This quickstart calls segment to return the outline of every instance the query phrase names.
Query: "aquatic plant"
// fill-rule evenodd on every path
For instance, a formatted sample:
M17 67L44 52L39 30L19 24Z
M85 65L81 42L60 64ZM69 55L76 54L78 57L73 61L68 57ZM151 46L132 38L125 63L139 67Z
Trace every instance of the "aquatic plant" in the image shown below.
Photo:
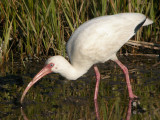
M134 39L137 41L142 41L158 43L159 41L159 31L160 27L159 20L160 17L159 12L158 0L153 1L153 0L148 1L146 0L140 1L132 0L100 0L102 1L94 0L89 1L85 0L77 0L79 1L71 0L45 0L41 1L37 0L30 1L24 0L20 1L16 0L1 0L0 3L0 61L1 65L4 61L8 61L9 59L13 59L18 56L22 61L29 57L33 58L34 57L38 57L41 55L52 55L59 54L64 56L66 55L65 46L66 42L77 27L84 22L92 18L103 15L107 15L114 14L122 12L139 12L144 14L150 18L155 22L151 27L145 28L144 32L139 31ZM136 50L131 50L132 53Z

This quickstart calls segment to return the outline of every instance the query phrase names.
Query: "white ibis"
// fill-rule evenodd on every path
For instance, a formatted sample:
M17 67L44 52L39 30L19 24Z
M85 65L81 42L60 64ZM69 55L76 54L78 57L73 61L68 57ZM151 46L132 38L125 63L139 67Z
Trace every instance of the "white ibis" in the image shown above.
M97 100L100 78L100 74L98 69L96 65L94 64L99 63L103 63L109 60L115 61L120 67L123 71L125 75L127 85L129 94L129 98L133 99L137 97L137 96L133 94L132 89L130 82L128 70L118 59L116 56L117 51L133 36L134 36L138 29L142 26L146 26L153 23L153 21L149 19L144 15L139 13L119 13L121 14L103 16L99 17L89 20L78 27L72 35L68 41L67 46L67 51L69 58L70 62L67 61L64 57L60 56L54 56L48 59L45 66L33 79L28 85L23 93L23 94L21 98L21 103L22 103L25 96L29 89L39 80L44 76L52 72L61 74L61 75L69 80L75 80L82 76L83 75L88 71L90 67L94 65L94 69L96 76L96 85L95 89L94 100Z

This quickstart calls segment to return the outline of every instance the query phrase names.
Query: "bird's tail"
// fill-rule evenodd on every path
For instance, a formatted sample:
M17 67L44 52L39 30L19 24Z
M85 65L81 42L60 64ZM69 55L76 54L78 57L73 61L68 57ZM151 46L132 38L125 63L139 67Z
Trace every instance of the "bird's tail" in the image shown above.
M146 26L152 24L153 22L151 19L147 18L143 25L144 26Z

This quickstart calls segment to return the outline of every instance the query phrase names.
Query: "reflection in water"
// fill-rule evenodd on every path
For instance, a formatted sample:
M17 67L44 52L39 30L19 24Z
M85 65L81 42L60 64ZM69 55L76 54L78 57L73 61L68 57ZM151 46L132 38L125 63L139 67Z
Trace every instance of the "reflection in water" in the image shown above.
M21 115L22 115L24 120L29 120L24 112L22 106L21 109Z
M128 105L128 109L126 115L126 120L130 120L133 109L135 110L140 111L138 109L134 109L135 108L137 108L137 104L134 103L137 103L137 100L130 99ZM100 120L100 117L98 104L97 100L94 100L95 106L95 111L97 120ZM141 108L140 105L139 108Z
M106 65L99 64L98 66L104 68L101 69L102 79L100 83L100 87L99 92L98 101L94 102L93 98L94 94L95 82L96 82L92 70L77 81L70 81L66 80L58 75L58 74L46 76L46 77L34 86L26 97L23 105L23 109L20 108L22 107L18 104L22 93L24 89L27 84L42 66L37 66L40 68L36 68L32 64L26 65L26 68L20 67L9 69L9 67L3 70L3 74L1 74L0 79L0 120L24 119L29 120L35 119L44 120L49 120L53 119L60 120L93 120L97 119L102 120L119 120L130 119L134 120L141 119L160 119L160 100L159 102L160 94L160 77L159 73L160 69L160 64L153 67L151 66L158 62L157 59L149 58L142 58L138 57L138 59L130 57L128 57L130 61L126 60L126 64L129 68L129 72L131 76L131 80L135 94L137 94L140 98L141 106L138 101L128 101L128 95L125 81L123 73L113 62L107 62ZM116 68L112 67L115 65ZM124 61L122 58L122 62Z
M130 120L132 107L133 100L131 98L129 101L128 108L126 116L126 120Z
M144 111L142 108L142 106L141 108L138 100L134 100L130 99L128 104L128 108L126 114L126 120L130 120L132 113L135 113L133 115L136 113L141 113L139 112L143 113ZM99 109L97 100L94 100L95 110L97 120L102 120L99 118L103 118L101 117L100 116ZM21 108L21 114L24 120L29 120L24 112L22 106Z

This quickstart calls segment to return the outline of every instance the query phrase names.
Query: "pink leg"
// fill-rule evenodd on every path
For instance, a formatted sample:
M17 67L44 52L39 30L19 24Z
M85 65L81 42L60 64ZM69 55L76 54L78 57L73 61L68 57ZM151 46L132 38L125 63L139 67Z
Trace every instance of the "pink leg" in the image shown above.
M128 87L129 96L131 99L136 98L137 98L137 96L133 94L132 89L130 82L129 75L127 67L124 66L119 60L115 60L116 63L120 66L124 73L126 78L127 87Z
M96 85L95 89L94 100L97 100L98 93L100 80L100 74L97 66L94 66L94 68L96 79Z
M94 100L95 105L95 109L97 120L100 120L99 109L97 100Z
M131 116L132 105L132 101L134 100L130 99L129 101L127 113L126 118L126 120L130 120Z

